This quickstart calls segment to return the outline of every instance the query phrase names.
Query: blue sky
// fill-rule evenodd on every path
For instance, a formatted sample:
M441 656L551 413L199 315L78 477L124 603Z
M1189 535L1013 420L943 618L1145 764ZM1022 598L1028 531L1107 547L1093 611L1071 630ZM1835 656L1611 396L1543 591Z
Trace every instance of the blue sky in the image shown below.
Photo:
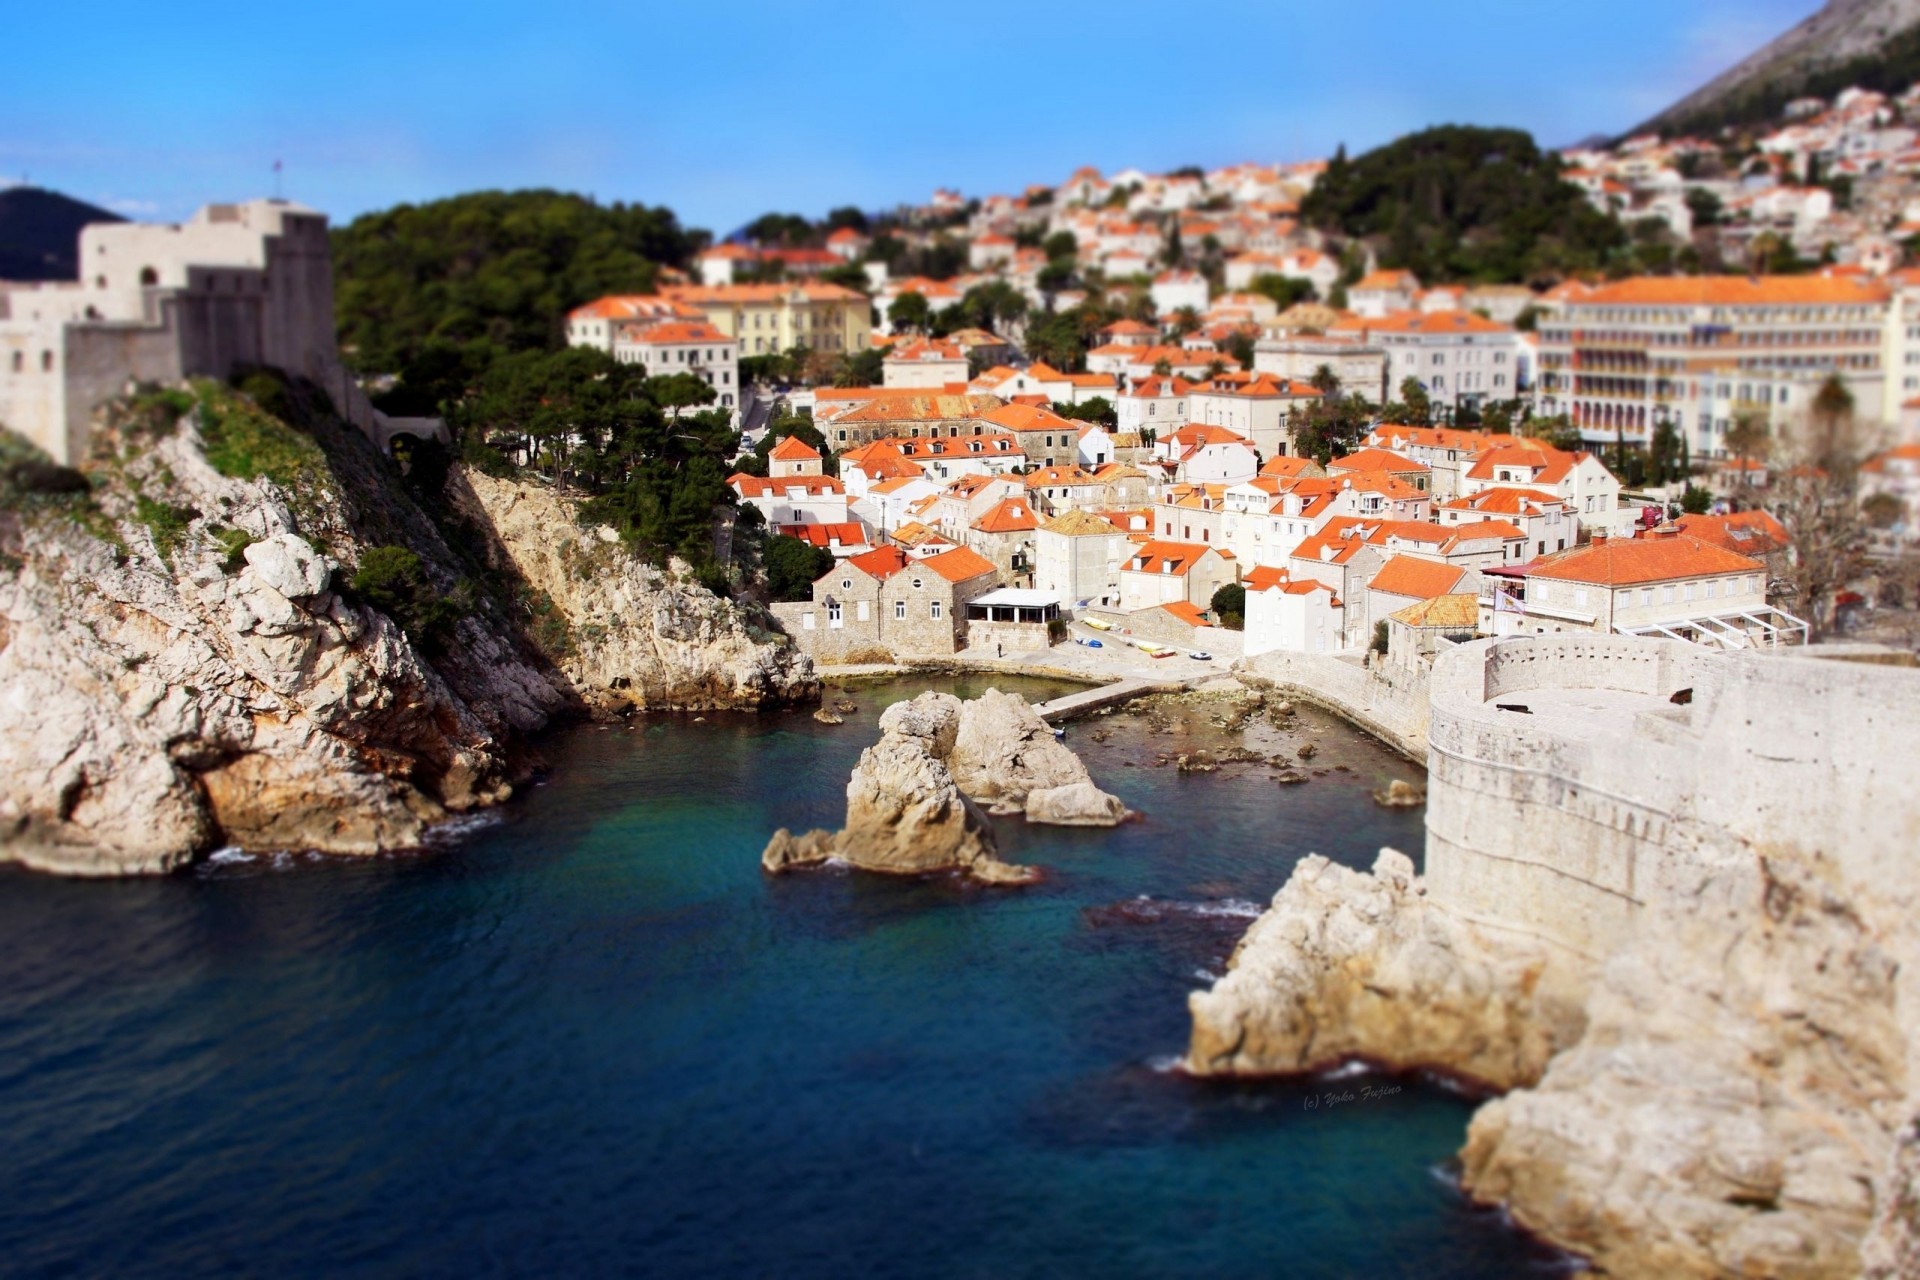
M981 194L1059 180L1079 164L1153 169L1324 156L1342 141L1355 152L1432 123L1519 125L1552 146L1635 124L1819 7L1818 0L1618 0L1582 6L1526 0L1444 4L1406 0L1002 4L720 2L420 5L402 2L256 7L98 0L88 5L20 4L7 16L8 72L0 82L0 180L29 180L145 218L178 219L203 202L271 192L273 160L285 161L284 192L343 221L360 212L485 187L547 186L674 207L684 221L723 233L769 208L816 215L839 203L874 208L923 199L936 184Z

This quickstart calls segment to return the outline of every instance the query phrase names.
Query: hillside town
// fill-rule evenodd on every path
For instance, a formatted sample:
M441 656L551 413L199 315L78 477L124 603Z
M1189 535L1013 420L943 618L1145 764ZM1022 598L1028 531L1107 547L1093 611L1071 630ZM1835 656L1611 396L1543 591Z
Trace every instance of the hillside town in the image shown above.
M1545 287L1431 281L1379 262L1372 245L1311 229L1299 212L1332 162L1104 174L1088 166L1017 194L970 198L949 189L884 221L849 218L804 246L729 240L699 254L694 279L589 303L567 316L568 341L655 368L697 372L744 431L742 457L761 464L728 483L769 529L824 553L809 593L773 609L804 649L830 664L1130 643L1158 656L1291 650L1404 663L1472 635L1584 631L1663 636L1726 649L1796 644L1842 625L1881 594L1874 577L1813 588L1795 568L1795 509L1833 461L1808 454L1809 422L1847 423L1862 534L1881 563L1908 555L1920 530L1920 272L1920 134L1904 122L1920 107L1919 85L1895 97L1857 89L1792 103L1779 127L1710 139L1649 135L1562 152L1563 178L1627 231L1640 272L1567 277ZM1062 342L1059 318L1114 317Z

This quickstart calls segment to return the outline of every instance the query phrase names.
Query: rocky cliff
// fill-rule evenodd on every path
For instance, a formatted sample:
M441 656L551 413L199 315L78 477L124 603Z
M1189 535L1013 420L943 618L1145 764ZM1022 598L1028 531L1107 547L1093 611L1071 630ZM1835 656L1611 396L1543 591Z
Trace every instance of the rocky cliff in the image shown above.
M503 799L536 762L527 738L620 681L620 663L631 662L629 703L667 706L691 689L704 690L704 705L752 705L805 688L811 673L744 634L725 603L605 554L598 578L661 639L648 651L586 645L590 659L563 671L529 637L517 584L475 557L465 541L511 544L529 565L544 556L539 531L520 527L497 539L483 520L459 524L430 516L371 445L291 387L274 390L274 412L227 388L204 384L126 400L103 414L83 478L0 440L0 858L62 873L102 875L165 872L220 844L362 854L417 845L430 823ZM584 538L563 502L527 488L555 545ZM487 482L496 505L511 512L522 486Z
M559 624L555 661L572 686L594 706L687 709L748 708L795 701L818 694L812 660L772 633L756 628L742 610L695 584L640 562L625 550L612 530L578 528L570 501L545 487L493 478L477 472L457 472L449 485L454 502L476 528L491 531L483 552L492 567L510 570L548 607Z

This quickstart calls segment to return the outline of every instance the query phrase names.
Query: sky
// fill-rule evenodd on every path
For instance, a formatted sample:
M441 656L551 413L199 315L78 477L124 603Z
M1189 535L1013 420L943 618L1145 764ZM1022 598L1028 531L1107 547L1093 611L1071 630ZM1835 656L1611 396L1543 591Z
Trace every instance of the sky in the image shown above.
M332 3L310 7L95 0L80 9L52 2L17 6L7 17L8 69L0 81L0 182L31 181L142 219L179 220L204 203L274 193L278 160L283 194L345 221L362 212L479 189L543 186L673 208L685 223L725 233L769 209L817 216L841 204L876 209L924 201L936 185L981 195L1059 181L1082 163L1108 170L1315 159L1342 143L1355 153L1434 123L1521 126L1549 146L1628 129L1819 8L1818 0L1618 0L1582 5L1536 0L1403 0L1026 3L988 6L864 0L802 4L677 0L673 3Z

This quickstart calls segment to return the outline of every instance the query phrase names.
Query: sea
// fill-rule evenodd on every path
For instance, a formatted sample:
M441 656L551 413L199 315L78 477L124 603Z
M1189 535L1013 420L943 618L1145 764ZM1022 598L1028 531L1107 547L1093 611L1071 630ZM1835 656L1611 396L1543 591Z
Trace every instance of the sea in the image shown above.
M1063 687L1006 677L848 685L846 724L822 725L805 712L652 716L568 730L547 740L544 777L499 811L440 830L429 850L370 859L223 852L171 878L82 883L7 870L0 891L0 1276L93 1276L1418 1277L1422 1280L1564 1274L1570 1265L1460 1194L1452 1166L1476 1100L1437 1080L1350 1068L1313 1079L1212 1081L1181 1075L1189 993L1214 981L1250 921L1309 852L1364 867L1384 844L1419 853L1421 813L1375 806L1370 791L1419 771L1340 722L1303 711L1297 729L1261 728L1263 752L1315 742L1307 783L1282 786L1260 762L1182 774L1171 755L1238 739L1213 708L1095 717L1067 730L1097 780L1141 815L1118 830L1045 829L996 819L1004 858L1044 868L1041 884L1004 889L825 870L769 878L757 860L773 829L839 825L847 777L885 704L932 686L971 696L990 683L1040 699Z

